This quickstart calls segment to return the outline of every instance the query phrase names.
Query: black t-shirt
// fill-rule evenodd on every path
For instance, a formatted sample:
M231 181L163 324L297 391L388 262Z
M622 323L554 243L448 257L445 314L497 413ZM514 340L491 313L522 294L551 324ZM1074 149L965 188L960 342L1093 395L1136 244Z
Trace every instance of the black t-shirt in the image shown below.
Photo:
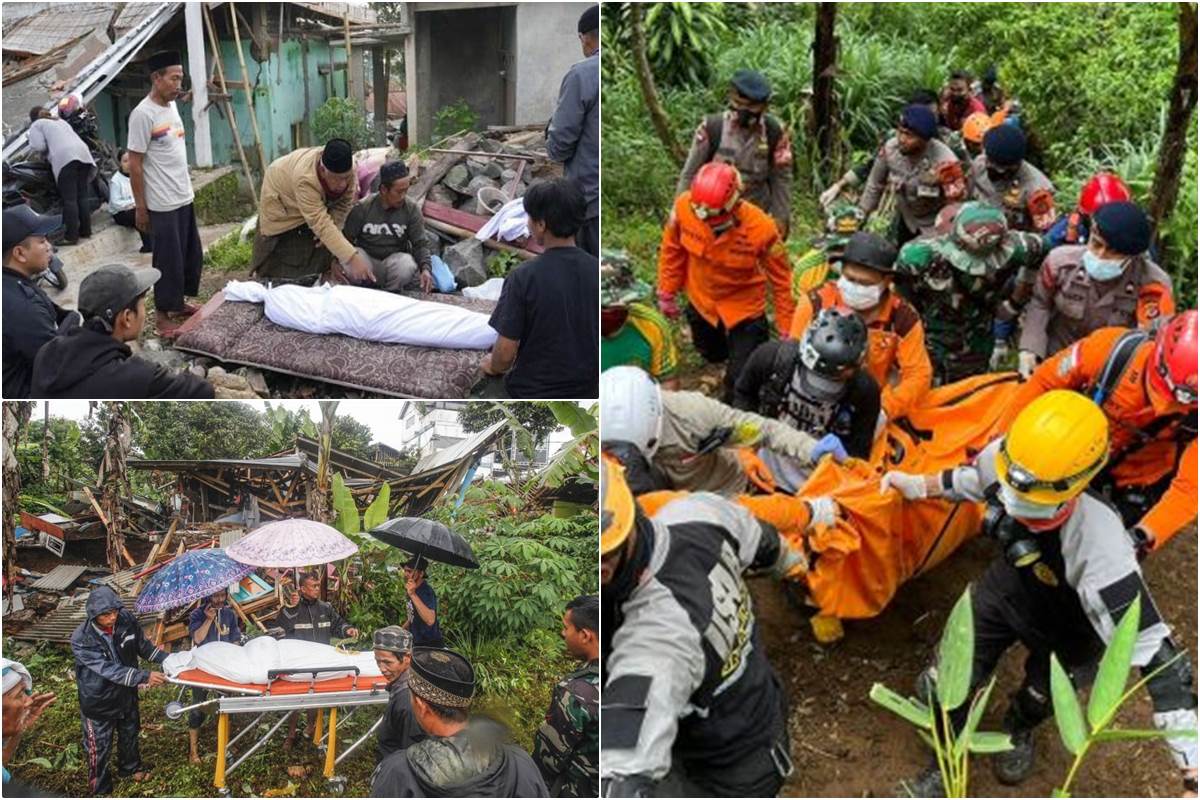
M506 388L513 398L593 398L598 396L598 372L599 329L598 311L599 271L597 258L574 246L554 248L514 269L505 280L501 297L488 323L501 335L519 342L519 350L512 368L505 377Z

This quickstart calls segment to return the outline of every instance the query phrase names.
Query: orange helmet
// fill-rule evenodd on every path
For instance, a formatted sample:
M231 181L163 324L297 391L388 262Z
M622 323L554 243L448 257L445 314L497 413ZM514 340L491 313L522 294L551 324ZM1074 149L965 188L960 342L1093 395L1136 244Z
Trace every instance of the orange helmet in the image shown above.
M691 184L691 206L699 219L712 222L714 218L724 217L730 213L740 197L743 188L739 173L734 166L726 163L711 162L700 167Z
M985 133L996 124L991 116L983 112L974 112L964 120L961 130L964 140L977 144L981 144Z

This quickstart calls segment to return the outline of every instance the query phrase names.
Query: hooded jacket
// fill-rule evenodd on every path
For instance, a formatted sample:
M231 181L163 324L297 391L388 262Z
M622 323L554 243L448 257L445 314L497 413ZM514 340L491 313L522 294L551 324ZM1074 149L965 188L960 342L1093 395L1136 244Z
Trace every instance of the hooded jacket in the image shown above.
M32 396L42 398L189 399L212 399L215 395L213 385L188 373L172 371L144 359L133 357L131 349L100 328L100 322L93 320L47 342L38 353L33 365Z
M133 614L124 608L115 592L107 586L101 586L91 592L86 603L87 618L72 634L70 642L75 659L75 673L81 714L91 719L121 719L128 715L138 702L137 686L149 680L149 671L139 667L139 656L155 663L162 663L168 655L148 640ZM113 609L119 609L111 637L103 634L95 624L96 616Z
M417 742L424 740L427 736L417 723L412 711L411 694L409 687L409 674L406 670L402 675L388 685L389 697L386 711L376 735L376 760L379 764L392 753L406 749Z
M372 782L372 797L548 797L548 791L539 771L528 754L518 746L506 742L507 732L503 726L484 718L473 718L465 729L451 737L430 738L387 757L376 770Z

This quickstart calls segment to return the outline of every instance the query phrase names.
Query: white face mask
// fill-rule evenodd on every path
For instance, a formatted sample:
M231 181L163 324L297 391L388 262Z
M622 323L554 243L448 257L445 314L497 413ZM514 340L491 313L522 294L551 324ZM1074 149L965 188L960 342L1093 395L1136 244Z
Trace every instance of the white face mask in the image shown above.
M850 308L856 310L864 310L872 308L880 303L884 289L884 284L864 285L853 281L842 275L836 283L844 303Z
M1009 516L1019 519L1041 520L1051 519L1057 515L1061 508L1061 504L1047 505L1026 500L1005 484L1001 483L999 494L999 498Z
M1121 275L1124 270L1126 258L1112 259L1101 259L1089 250L1084 252L1082 262L1086 272L1092 279L1103 282L1113 280Z

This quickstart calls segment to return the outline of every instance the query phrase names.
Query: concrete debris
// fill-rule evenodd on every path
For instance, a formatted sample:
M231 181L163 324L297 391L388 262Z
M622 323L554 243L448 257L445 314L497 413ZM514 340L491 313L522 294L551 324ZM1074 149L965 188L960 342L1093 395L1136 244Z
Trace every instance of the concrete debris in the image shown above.
M483 244L472 236L444 249L443 257L455 278L459 287L480 285L489 278L484 258Z

